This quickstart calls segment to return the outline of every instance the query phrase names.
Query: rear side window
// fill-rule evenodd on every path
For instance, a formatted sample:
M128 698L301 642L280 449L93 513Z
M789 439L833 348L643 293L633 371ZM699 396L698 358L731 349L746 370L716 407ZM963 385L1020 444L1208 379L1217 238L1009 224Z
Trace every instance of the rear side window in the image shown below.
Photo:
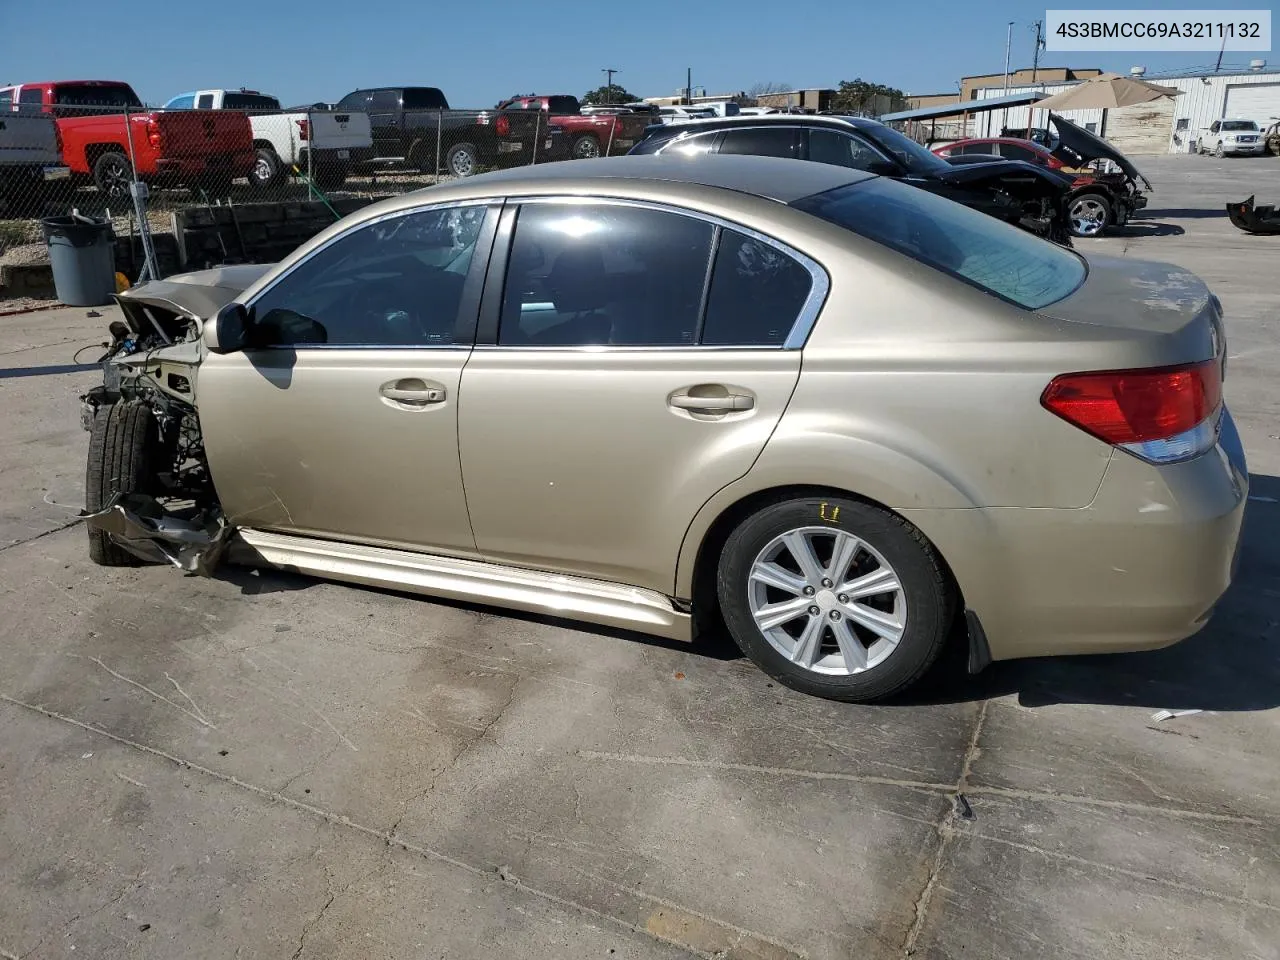
M549 109L552 114L578 114L580 111L580 104L576 97L568 96L553 96L549 98Z
M842 187L793 202L794 207L838 225L1032 311L1070 296L1083 282L1087 273L1083 260L1067 250L989 216L923 190L889 180L880 179Z
M375 112L383 112L394 111L400 107L401 101L399 92L394 90L381 90L370 93L368 104L368 109Z
M714 227L704 221L664 211L619 205L528 204L520 210L509 258L498 340L501 345L532 346L674 346L695 344Z
M812 276L807 268L772 245L727 228L722 231L715 260L701 342L708 345L783 345L808 297L812 286Z
M215 97L212 93L198 95L197 104L197 109L213 109Z
M998 152L997 145L989 142L981 142L966 145L959 151L961 155L997 155Z
M37 87L27 87L22 89L19 98L20 110L24 109L29 112L37 109L41 107L43 103L43 92L41 88Z
M11 105L13 92L11 88L9 89L0 90L0 105L7 106Z
M1000 153L1005 158L1030 162L1040 162L1037 154L1028 148L1012 144L1000 144Z
M726 132L719 148L719 154L732 154L789 158L798 158L799 137L797 129L792 127L766 127L731 130Z

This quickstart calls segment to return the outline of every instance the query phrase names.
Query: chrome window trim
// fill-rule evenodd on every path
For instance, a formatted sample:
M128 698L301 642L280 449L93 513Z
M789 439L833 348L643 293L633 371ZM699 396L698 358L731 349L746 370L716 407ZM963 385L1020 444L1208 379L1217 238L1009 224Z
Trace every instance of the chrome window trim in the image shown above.
M791 246L743 224L697 210L659 201L599 196L561 196L511 197L508 202L524 205L544 204L585 206L590 205L628 206L685 216L737 232L772 247L800 263L811 275L811 288L782 344L729 345L721 344L712 345L690 344L618 346L601 345L561 346L477 344L477 349L532 350L575 350L588 352L698 350L798 350L803 348L816 322L830 290L830 277L825 268L817 261Z
M246 311L252 311L258 300L295 272L299 268L336 243L367 227L400 217L439 209L499 205L503 198L472 199L428 202L412 207L399 209L358 222L337 233L291 265L283 272L272 278L269 284L256 292L244 305ZM470 344L443 344L439 346L391 344L298 344L294 345L268 345L254 349L312 350L413 350L472 349Z

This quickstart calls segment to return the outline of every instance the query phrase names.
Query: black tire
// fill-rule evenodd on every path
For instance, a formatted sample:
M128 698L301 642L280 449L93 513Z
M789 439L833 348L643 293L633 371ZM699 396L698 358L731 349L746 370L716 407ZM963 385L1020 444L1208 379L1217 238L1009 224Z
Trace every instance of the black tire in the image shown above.
M787 499L765 506L743 521L726 540L717 569L717 592L725 623L738 648L766 673L790 688L823 698L848 702L861 702L885 698L905 690L921 678L941 653L953 623L955 594L941 560L921 533L900 517L859 501L841 498L804 497ZM825 674L797 665L772 646L753 620L748 593L750 572L758 555L776 538L792 530L814 527L849 533L876 550L893 569L903 590L907 612L906 626L897 645L884 660L856 674Z
M460 178L469 177L479 172L480 164L477 148L471 143L459 143L450 147L445 155L445 171L451 175Z
M585 134L578 137L573 143L571 149L571 159L591 159L601 157L602 150L600 142L596 136L589 134Z
M129 198L129 185L133 179L132 167L126 155L113 150L99 155L93 166L93 180L98 189L108 200L119 201Z
M1068 222L1070 231L1073 236L1086 238L1101 236L1114 221L1114 215L1111 201L1101 193L1093 192L1085 192L1071 197L1068 201ZM1077 205L1090 204L1096 210L1101 209L1100 223L1095 229L1092 227L1082 228L1078 226L1074 215Z
M266 189L276 185L284 179L286 172L283 163L273 148L263 147L255 150L255 160L254 165L247 177L249 185L256 189Z
M160 445L157 425L150 408L139 402L119 402L98 410L92 425L86 472L86 508L90 513L99 510L117 493L150 493L154 491ZM118 545L104 532L88 529L90 560L104 566L136 566L144 562Z

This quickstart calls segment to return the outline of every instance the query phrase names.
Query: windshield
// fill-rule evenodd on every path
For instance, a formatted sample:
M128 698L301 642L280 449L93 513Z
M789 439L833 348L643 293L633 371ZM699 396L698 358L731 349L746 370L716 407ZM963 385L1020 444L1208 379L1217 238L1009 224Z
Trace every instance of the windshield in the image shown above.
M1081 258L1062 248L994 218L918 188L881 178L842 187L796 201L792 206L865 237L1032 311L1067 297L1083 283L1087 271Z
M1222 131L1243 131L1256 132L1259 128L1255 122L1251 121L1224 121L1221 126Z
M131 108L141 108L142 104L130 86L126 84L75 84L56 86L54 93L54 103L61 106Z
M223 97L223 109L244 110L265 110L276 111L280 110L280 104L276 98L259 94L239 93L227 93Z
M947 162L934 154L922 145L891 128L880 124L868 124L858 127L859 132L896 157L912 174L929 175L949 168Z

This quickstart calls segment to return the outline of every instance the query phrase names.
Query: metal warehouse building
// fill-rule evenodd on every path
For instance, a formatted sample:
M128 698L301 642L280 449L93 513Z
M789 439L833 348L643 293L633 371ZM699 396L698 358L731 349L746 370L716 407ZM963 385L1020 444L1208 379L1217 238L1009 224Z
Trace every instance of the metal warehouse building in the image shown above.
M1197 136L1215 120L1226 118L1252 119L1265 127L1280 117L1280 69L1260 67L1241 72L1191 72L1142 77L1151 82L1181 90L1180 96L1122 109L1062 111L1060 115L1102 135L1125 154L1189 153ZM972 116L969 126L971 136L998 136L1004 127L1028 127L1030 107L1020 106ZM1009 94L1037 91L1052 95L1075 85L1069 82L1010 87ZM1001 88L989 88L976 91L978 101L1005 95ZM1033 125L1043 126L1044 112L1038 110ZM1131 74L1141 76L1137 67Z

